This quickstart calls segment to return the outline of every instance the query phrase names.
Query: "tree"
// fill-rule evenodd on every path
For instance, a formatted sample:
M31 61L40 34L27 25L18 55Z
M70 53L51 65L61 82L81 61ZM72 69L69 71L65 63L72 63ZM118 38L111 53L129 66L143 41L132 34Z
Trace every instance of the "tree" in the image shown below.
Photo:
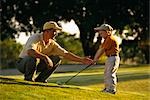
M34 32L40 29L44 23L45 21L52 20L58 21L60 20L64 20L68 21L72 19L74 19L76 23L79 27L81 34L80 33L80 38L84 52L85 56L91 56L93 57L97 49L98 49L97 44L101 44L99 43L93 43L93 39L95 35L95 33L93 30L94 27L98 26L103 23L107 23L111 24L114 28L115 29L119 31L118 34L122 36L122 32L125 28L125 26L129 25L131 32L125 35L128 35L133 36L134 34L138 34L136 39L133 41L139 41L136 43L141 43L149 33L148 21L149 17L149 0L134 0L130 1L120 0L104 0L106 1L100 0L1 0L2 7L1 14L2 12L1 27L2 25L1 31L2 29L1 36L1 40L3 40L7 38L14 38L14 35L19 32L22 31L29 33L30 32ZM142 51L147 55L146 52ZM101 38L99 38L100 42Z
M22 48L22 45L18 43L14 42L16 41L12 39L7 39L3 41L0 41L0 48L1 46L0 51L1 51L0 62L1 60L0 67L3 68L14 68L15 66L16 61Z

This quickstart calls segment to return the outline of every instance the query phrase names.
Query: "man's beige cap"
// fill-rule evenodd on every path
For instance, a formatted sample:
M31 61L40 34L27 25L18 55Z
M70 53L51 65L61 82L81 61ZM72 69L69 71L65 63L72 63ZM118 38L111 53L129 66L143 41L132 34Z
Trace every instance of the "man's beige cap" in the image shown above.
M103 24L99 27L94 28L95 31L99 31L103 30L108 31L113 31L113 28L109 25L107 24Z
M46 22L43 26L43 30L51 29L62 30L62 28L58 26L56 22L52 21L50 21Z

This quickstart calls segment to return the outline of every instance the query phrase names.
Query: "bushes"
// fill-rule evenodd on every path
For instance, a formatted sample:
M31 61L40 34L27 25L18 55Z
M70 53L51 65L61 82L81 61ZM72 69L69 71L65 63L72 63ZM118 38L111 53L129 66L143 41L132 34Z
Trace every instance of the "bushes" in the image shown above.
M15 62L18 57L18 55L19 55L22 48L22 45L18 43L14 42L16 41L12 39L7 39L9 40L0 41L0 53L1 51L0 55L1 53L0 60L1 61L0 66L2 68L14 68L15 66Z

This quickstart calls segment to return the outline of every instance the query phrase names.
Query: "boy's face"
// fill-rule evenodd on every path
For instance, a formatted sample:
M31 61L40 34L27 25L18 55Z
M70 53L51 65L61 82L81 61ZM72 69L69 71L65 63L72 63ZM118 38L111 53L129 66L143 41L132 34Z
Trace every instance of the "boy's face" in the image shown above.
M108 34L108 32L104 30L99 30L98 32L102 38L105 38L103 39L107 38Z

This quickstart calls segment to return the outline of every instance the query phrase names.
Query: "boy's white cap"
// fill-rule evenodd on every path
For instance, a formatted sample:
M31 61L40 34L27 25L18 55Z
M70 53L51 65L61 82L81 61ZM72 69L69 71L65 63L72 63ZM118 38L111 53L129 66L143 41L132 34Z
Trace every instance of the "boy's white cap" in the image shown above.
M102 31L100 30L109 31L113 31L113 29L110 25L106 24L103 24L99 27L94 28L95 31Z

